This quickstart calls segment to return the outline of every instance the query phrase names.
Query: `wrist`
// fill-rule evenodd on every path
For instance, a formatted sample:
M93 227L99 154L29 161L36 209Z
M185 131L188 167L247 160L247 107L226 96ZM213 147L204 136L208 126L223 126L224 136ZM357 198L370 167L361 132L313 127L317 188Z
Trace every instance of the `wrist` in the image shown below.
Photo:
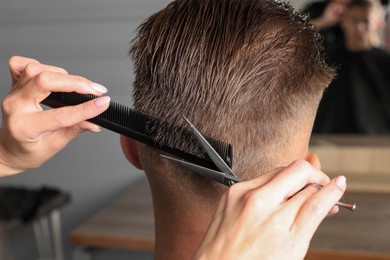
M5 159L6 157L2 148L0 144L0 177L4 177L12 175L19 173L23 171L22 169L16 169L10 165L9 165Z
M16 169L15 169L9 166L1 160L0 161L0 178L16 174L21 172L24 170Z

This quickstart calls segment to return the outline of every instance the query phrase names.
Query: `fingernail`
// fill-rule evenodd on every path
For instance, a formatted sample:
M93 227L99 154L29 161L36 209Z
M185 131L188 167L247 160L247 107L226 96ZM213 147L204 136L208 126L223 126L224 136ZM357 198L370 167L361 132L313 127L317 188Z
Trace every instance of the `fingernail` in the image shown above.
M334 178L334 182L341 188L344 188L346 183L346 177L344 176L340 176L335 179Z
M107 91L107 88L102 85L101 85L97 83L92 83L91 88L95 91L99 93L103 93L101 94L107 93L108 89Z
M97 107L101 107L107 105L110 101L110 97L108 96L102 96L104 97L100 97L96 98L94 102Z
M97 133L102 131L102 127L96 127L98 128L94 128L89 131L91 131Z

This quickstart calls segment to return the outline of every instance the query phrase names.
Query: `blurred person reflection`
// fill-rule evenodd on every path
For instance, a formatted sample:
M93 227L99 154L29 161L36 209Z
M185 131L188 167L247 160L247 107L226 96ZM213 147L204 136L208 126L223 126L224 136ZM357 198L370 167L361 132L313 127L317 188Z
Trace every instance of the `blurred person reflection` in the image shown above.
M382 0L385 1L384 3L382 2L384 5L386 9L385 22L384 39L385 48L390 49L390 14L390 9L389 0Z
M324 91L324 95L319 107L313 131L315 133L379 134L390 133L390 52L378 46L380 42L378 33L384 26L384 10L379 0L352 0L348 5L340 25L345 37L345 43L329 56L329 63L337 68L337 75L328 88Z
M304 7L302 12L308 15L311 23L319 29L324 41L324 49L326 52L330 52L343 44L343 32L340 27L339 23L341 20L345 10L345 8L351 0L327 0L323 1L315 1L308 4Z

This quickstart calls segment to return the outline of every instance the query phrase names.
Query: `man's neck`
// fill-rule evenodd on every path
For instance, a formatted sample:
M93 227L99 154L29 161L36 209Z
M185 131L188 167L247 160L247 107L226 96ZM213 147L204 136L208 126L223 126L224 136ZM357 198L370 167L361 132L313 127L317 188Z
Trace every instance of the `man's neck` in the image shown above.
M206 201L195 201L187 202L188 194L183 194L183 197L177 196L177 194L168 194L166 190L162 191L152 185L151 186L153 197L153 203L155 219L155 259L158 260L190 259L198 247L206 232L213 214L209 204L209 208L205 208Z
M178 215L174 216L166 214L164 217L159 217L160 213L156 217L155 227L156 232L155 260L178 259L191 259L203 238L208 226L208 221L200 220L197 215L191 217L183 215Z

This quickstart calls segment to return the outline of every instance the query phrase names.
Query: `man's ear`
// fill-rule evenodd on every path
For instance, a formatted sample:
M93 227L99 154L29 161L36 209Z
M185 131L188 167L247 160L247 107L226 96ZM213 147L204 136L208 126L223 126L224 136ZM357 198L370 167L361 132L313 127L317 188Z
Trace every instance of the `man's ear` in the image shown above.
M319 170L321 170L321 165L318 155L313 153L308 153L305 159L307 161L315 168Z
M120 138L120 140L121 146L125 156L130 163L131 163L137 168L142 170L143 168L139 158L138 150L136 141L127 137L121 135Z

